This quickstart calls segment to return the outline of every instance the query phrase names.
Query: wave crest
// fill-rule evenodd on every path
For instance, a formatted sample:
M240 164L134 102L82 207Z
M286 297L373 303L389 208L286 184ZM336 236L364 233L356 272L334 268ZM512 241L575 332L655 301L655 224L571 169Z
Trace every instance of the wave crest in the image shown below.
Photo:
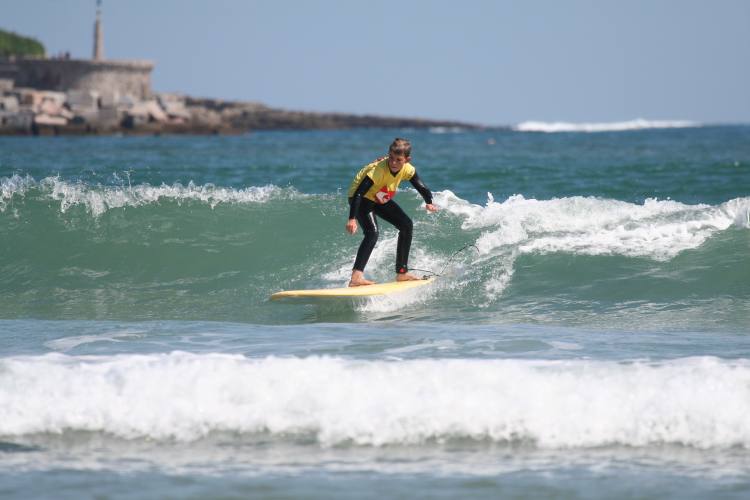
M92 186L82 182L71 182L62 180L58 177L48 177L37 181L29 176L15 176L0 179L0 211L5 211L16 197L24 198L35 195L42 199L58 201L62 212L74 206L82 206L94 216L99 216L111 209L126 207L136 207L170 200L178 202L196 201L208 204L212 208L223 203L262 203L276 199L289 199L300 198L305 196L292 187L284 188L273 185L247 187L239 189L216 186L212 184L196 185L191 181L186 185L179 183L168 185L153 186L149 184L141 184L133 186L110 186L100 185Z

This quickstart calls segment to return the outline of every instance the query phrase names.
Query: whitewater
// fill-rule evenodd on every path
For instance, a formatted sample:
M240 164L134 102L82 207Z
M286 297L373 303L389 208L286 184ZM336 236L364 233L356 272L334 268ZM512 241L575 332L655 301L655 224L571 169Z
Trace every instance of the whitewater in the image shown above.
M592 447L617 444L631 446L677 444L705 448L750 447L750 431L744 423L750 410L750 365L746 360L729 362L709 357L688 358L666 362L639 362L621 363L586 361L452 360L361 361L329 357L247 359L243 356L174 352L170 354L97 357L73 357L55 354L38 357L4 359L0 367L4 374L0 395L0 434L7 436L78 431L101 432L128 439L143 438L186 441L201 439L212 432L262 433L281 436L309 436L326 447L346 444L380 446L462 438L507 443L528 442L542 448Z

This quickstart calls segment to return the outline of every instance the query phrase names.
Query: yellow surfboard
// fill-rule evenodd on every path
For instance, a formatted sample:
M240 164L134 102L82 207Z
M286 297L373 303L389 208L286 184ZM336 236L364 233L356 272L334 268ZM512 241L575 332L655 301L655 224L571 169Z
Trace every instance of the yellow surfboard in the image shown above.
M423 286L433 282L434 278L418 280L382 283L362 286L324 289L294 290L277 292L270 296L271 300L275 300L287 298L330 298L353 297L367 297L388 295Z

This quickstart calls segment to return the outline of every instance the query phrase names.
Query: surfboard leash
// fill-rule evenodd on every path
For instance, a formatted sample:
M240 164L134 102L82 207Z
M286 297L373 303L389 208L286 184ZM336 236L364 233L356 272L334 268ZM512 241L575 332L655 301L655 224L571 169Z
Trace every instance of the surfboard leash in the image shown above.
M410 269L412 271L417 271L430 274L424 275L422 279L428 279L432 277L441 277L444 273L448 266L457 255L462 252L471 247L472 247L479 253L479 249L473 244L469 244L464 246L455 252L451 256L446 263L440 273L436 273L433 271L414 268Z

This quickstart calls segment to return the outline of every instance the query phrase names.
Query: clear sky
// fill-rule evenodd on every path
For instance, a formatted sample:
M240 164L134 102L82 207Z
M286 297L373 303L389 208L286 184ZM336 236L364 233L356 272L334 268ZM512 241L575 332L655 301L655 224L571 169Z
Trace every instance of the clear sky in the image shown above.
M452 119L492 125L512 124L527 120L586 122L609 122L639 118L665 120L692 120L707 123L750 123L750 0L474 0L454 1L402 0L103 0L105 56L117 59L150 59L157 63L152 82L155 91L176 91L197 96L254 101L289 109ZM0 28L39 38L51 54L69 50L74 57L91 57L96 0L0 0Z

